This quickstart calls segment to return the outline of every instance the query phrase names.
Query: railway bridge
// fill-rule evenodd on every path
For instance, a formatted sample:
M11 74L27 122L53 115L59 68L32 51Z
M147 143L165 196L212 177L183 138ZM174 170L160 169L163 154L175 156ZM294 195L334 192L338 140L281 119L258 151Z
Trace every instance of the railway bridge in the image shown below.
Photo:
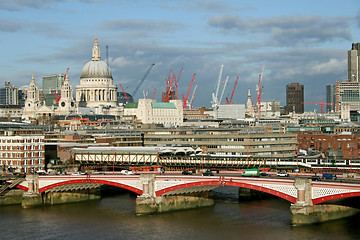
M53 192L61 193L80 189L91 189L96 188L102 185L109 185L129 190L138 195L136 209L137 214L160 212L171 210L179 210L176 206L182 209L206 206L214 203L204 199L204 196L200 193L206 193L215 188L221 186L232 186L254 190L271 194L284 199L291 203L292 222L296 224L310 222L303 219L307 216L316 216L320 213L326 211L327 217L333 215L330 219L346 216L344 212L349 212L347 207L343 206L330 207L324 203L328 201L333 200L360 196L360 184L356 183L326 182L319 182L304 178L285 179L231 176L218 175L214 176L187 175L146 174L136 175L117 175L63 175L49 176L27 175L26 180L17 186L26 191L23 204L23 208L38 204L42 204L41 195ZM323 221L318 219L315 221Z

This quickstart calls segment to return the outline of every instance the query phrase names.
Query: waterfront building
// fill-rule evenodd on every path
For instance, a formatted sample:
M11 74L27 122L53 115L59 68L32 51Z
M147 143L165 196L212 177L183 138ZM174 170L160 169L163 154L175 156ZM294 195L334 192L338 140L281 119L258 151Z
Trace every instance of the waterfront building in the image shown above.
M45 154L43 130L33 125L28 124L16 123L7 123L5 122L0 124L0 165L7 169L11 168L15 171L28 173L33 172L37 170L45 170Z
M95 37L95 41L92 52L92 58L83 68L81 74L80 81L80 85L76 85L76 102L77 106L81 107L96 108L100 108L99 112L101 112L105 109L113 108L117 108L117 86L113 84L113 80L111 71L109 67L106 62L102 61L100 55L100 51L96 35Z
M352 45L352 49L348 51L348 80L350 81L354 81L358 82L359 80L359 73L360 67L359 63L360 59L360 43L353 43Z
M285 113L288 114L292 112L299 113L304 113L304 103L303 105L304 99L304 86L299 84L300 83L291 83L286 86L286 102Z
M295 155L297 144L297 135L293 133L276 133L269 131L265 128L234 128L186 128L182 127L180 128L143 129L142 130L144 137L144 146L190 146L195 149L199 147L203 149L203 153L210 154L240 156L240 155L258 157L292 157Z
M323 157L330 159L334 157L338 159L359 159L360 148L359 150L360 135L352 132L342 132L339 134L325 134L321 132L298 131L297 136L299 145L299 149L304 149L306 150L311 149L316 151L320 151L323 153Z

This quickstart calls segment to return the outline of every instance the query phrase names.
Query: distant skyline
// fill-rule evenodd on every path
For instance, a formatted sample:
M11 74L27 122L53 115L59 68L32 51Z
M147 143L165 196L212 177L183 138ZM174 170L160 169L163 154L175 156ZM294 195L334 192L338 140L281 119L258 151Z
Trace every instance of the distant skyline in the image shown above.
M179 96L186 95L192 76L196 73L193 88L198 85L194 101L194 107L211 106L211 94L215 89L221 64L224 64L223 80L229 75L229 80L223 99L230 96L236 77L240 78L232 101L242 104L246 103L248 87L250 88L253 104L256 100L256 86L258 82L258 76L264 67L262 101L280 101L283 107L286 103L286 85L296 81L304 86L305 102L315 102L326 101L326 85L347 79L347 53L353 42L360 42L360 0L331 0L303 1L267 0L249 1L230 0L226 1L185 0L171 1L159 0L145 1L141 0L129 1L101 0L34 0L30 1L18 0L6 0L0 2L0 40L2 56L0 60L1 88L7 80L17 87L28 85L33 73L38 87L42 88L42 76L51 74L64 73L69 66L69 80L74 88L79 82L82 68L91 58L91 52L96 34L98 38L102 60L106 61L106 45L109 50L109 62L114 82L119 87L120 82L128 92L132 93L136 86L152 63L156 64L139 90L134 99L143 98L143 90L151 98L155 87L157 101L161 101L161 93L166 88L165 79L172 68L177 77L182 67L184 67L179 84ZM312 111L316 106L306 105L304 111Z

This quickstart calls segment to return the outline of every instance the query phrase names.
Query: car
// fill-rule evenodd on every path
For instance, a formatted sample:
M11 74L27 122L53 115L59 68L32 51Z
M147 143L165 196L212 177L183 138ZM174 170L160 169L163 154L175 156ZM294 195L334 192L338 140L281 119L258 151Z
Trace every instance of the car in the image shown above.
M72 175L87 175L85 172L79 171L77 172L72 173Z
M181 173L184 175L192 175L192 171L186 170L185 170Z
M37 173L35 174L42 175L46 175L46 172L43 170L39 170L35 172Z
M322 175L323 180L324 179L331 180L337 180L337 176L335 174L331 173L325 173L323 174Z
M277 176L282 177L289 177L289 174L285 172L279 172L278 171Z
M310 180L311 179L313 181L321 181L321 178L318 176L311 176Z
M262 177L270 177L271 175L269 173L265 172L261 172L259 176Z
M130 170L122 170L121 169L120 174L127 175L133 175L136 173Z
M14 176L21 178L25 178L27 176L25 175L27 174L23 173L15 172L17 173L13 173L13 177Z
M214 176L214 174L209 170L205 171L202 175L203 176Z

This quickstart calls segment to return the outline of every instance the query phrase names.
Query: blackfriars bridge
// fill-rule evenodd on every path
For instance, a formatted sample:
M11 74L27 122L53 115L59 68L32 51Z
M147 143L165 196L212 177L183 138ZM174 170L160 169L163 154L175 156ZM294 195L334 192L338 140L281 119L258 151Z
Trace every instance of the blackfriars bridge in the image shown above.
M304 215L319 215L319 212L323 212L325 207L328 215L333 212L334 218L341 212L341 217L344 217L343 209L338 210L338 206L335 211L322 203L333 200L360 196L360 184L356 183L326 182L322 181L318 182L306 178L284 179L251 177L229 176L218 175L214 176L187 175L146 174L136 175L112 175L63 175L49 176L27 175L26 180L17 186L17 187L26 191L24 199L31 199L22 203L24 208L41 203L41 195L55 192L60 193L75 190L96 188L102 185L109 185L129 190L138 194L136 210L137 214L160 212L168 210L180 210L178 209L172 209L165 205L169 203L169 199L173 198L171 205L180 205L173 202L176 201L182 201L189 202L189 199L182 199L181 196L185 197L194 194L208 192L213 189L220 186L232 186L264 192L284 199L292 203L291 208L293 223L305 223L309 220L304 220ZM188 208L182 204L182 209ZM202 202L199 206L204 206ZM195 207L196 204L189 207Z

